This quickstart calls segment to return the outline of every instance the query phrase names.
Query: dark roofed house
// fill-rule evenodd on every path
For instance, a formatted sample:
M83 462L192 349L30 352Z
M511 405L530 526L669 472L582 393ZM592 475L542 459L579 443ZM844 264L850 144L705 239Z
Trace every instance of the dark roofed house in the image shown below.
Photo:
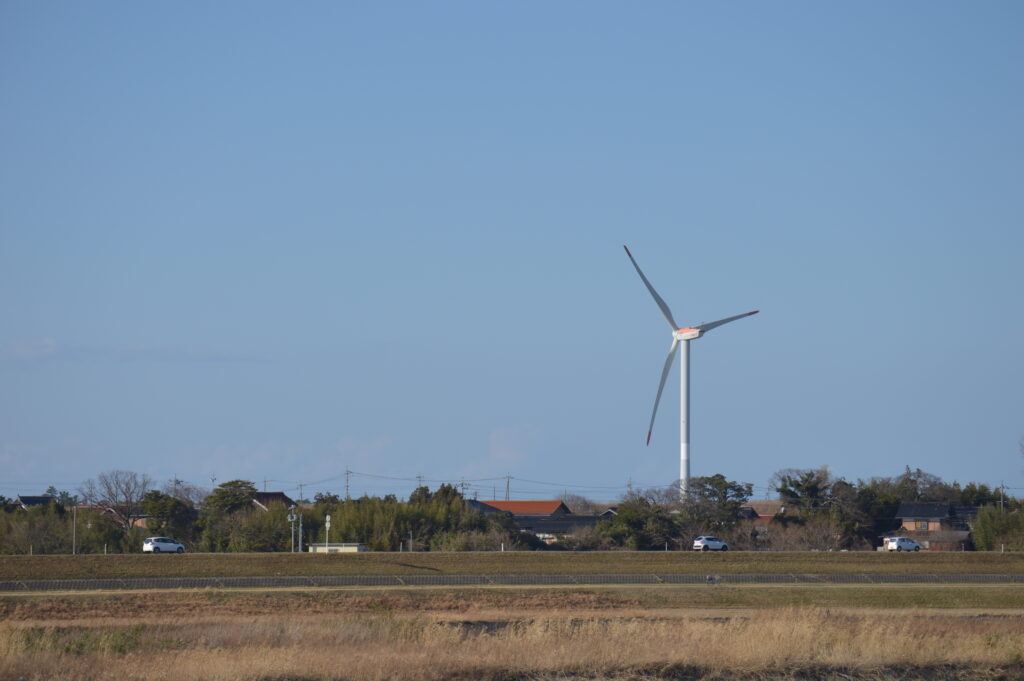
M757 500L746 502L740 509L741 517L745 519L753 520L756 525L766 525L777 519L785 517L787 513L785 502L778 500Z
M595 526L602 516L594 515L575 515L561 500L521 501L494 501L472 501L471 507L487 512L507 513L521 531L530 532L549 544L556 542L558 537L572 534L578 529Z
M914 503L902 502L899 507L895 517L901 521L901 529L908 531L938 531L944 524L948 525L952 518L950 505L946 503Z
M41 506L45 506L56 501L56 497L49 495L40 495L36 496L22 495L15 498L15 502L22 510L27 510L31 507Z
M954 506L947 503L902 502L898 508L895 516L901 523L901 530L928 550L939 551L973 550L973 544L969 527L969 522L977 513L978 508Z
M271 504L279 503L284 505L287 508L292 506L296 503L292 499L282 492L257 492L253 500L253 504L261 510L268 511Z

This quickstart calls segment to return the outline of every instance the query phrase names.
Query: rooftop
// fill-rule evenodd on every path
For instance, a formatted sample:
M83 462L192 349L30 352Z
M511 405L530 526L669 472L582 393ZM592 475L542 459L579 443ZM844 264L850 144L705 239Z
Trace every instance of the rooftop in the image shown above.
M517 516L524 515L550 516L558 513L565 514L572 513L561 500L518 501L481 500L479 503L485 504L498 510L505 511Z

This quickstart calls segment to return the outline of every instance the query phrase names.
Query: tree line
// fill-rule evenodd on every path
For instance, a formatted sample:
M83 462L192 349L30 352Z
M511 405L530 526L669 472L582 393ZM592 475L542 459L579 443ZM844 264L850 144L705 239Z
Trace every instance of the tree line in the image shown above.
M720 474L690 479L688 494L681 498L676 487L630 492L618 506L615 518L586 537L586 548L627 548L636 550L687 549L694 537L711 533L728 542L734 549L749 550L868 550L877 545L880 537L898 530L901 520L895 516L901 503L937 503L980 510L969 521L975 547L983 551L1004 547L1009 550L1024 550L1024 517L1022 502L982 483L947 483L937 476L909 467L900 475L852 482L833 476L827 467L814 469L786 469L776 473L771 482L783 511L768 525L757 524L744 509L752 494L752 485L728 480Z
M982 483L949 483L925 471L906 469L901 475L849 482L824 468L780 471L771 480L778 500L787 510L768 526L755 523L745 509L752 495L752 486L717 475L691 478L688 493L681 498L677 486L631 491L610 505L571 494L561 497L575 514L598 513L613 505L615 513L597 523L584 526L550 547L517 527L506 515L476 511L451 484L433 490L421 485L405 500L389 495L343 499L323 492L292 510L277 502L264 511L252 503L258 493L252 481L231 480L208 491L174 479L158 487L149 476L129 471L110 471L84 483L77 495L50 487L45 493L53 501L26 510L0 496L0 553L124 553L140 551L145 536L168 535L184 542L191 550L205 552L289 551L308 544L329 541L359 542L374 551L571 550L688 550L695 536L714 533L736 549L791 550L869 550L879 537L898 528L897 509L904 502L935 502L980 509L970 523L976 548L1024 550L1024 516L1022 502ZM301 514L302 538L297 537L298 524L288 519ZM327 534L326 516L331 516L330 538Z

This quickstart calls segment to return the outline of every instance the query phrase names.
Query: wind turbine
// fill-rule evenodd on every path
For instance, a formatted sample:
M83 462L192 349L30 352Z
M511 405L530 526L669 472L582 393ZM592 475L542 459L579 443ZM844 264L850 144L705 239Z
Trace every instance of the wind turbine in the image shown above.
M757 310L711 322L704 323L689 327L681 327L675 322L668 306L655 290L629 251L628 247L623 246L633 265L671 327L673 339L668 355L665 361L650 421L647 440L649 446L655 418L666 380L676 354L681 349L680 382L680 492L683 497L688 492L690 474L689 459L689 342L701 337L706 332L723 325L759 313Z

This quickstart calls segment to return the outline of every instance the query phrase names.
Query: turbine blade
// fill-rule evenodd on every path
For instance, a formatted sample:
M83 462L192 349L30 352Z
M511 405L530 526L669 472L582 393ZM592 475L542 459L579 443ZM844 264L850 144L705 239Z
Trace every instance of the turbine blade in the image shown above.
M647 439L647 445L649 445L656 415L665 384L676 354L680 341L674 338L664 365L651 417Z
M642 280L655 300L672 329L674 331L680 328L673 318L670 309L664 301L655 290L638 265L628 248L624 244L624 249Z
M710 330L733 321L759 313L759 310L755 310L750 312L730 317L713 322L703 323L692 328L694 328L706 332Z

